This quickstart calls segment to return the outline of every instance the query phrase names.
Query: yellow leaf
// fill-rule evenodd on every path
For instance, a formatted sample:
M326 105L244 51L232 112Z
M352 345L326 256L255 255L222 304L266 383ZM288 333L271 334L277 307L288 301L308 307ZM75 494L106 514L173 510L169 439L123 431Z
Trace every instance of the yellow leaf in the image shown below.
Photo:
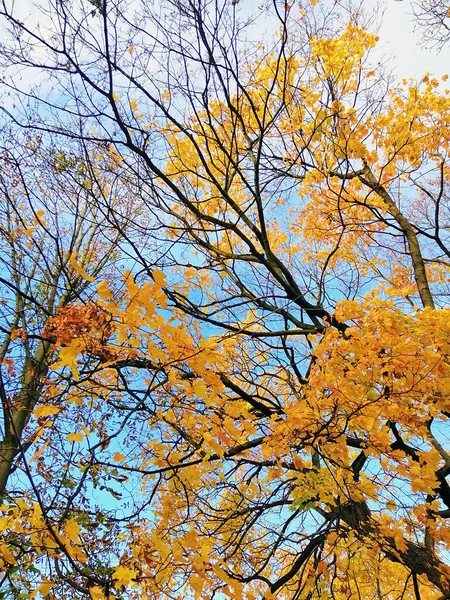
M50 439L47 439L42 445L34 454L29 460L30 464L31 463L41 456L44 451L49 444L50 443Z
M157 533L154 531L151 536L152 541L162 561L163 561L167 558L170 553L170 548L159 538Z
M89 282L93 282L94 278L86 273L86 272L81 264L77 262L77 254L76 252L72 252L69 259L69 263L73 269L78 275L84 279Z
M114 587L118 590L120 587L128 585L132 580L132 579L136 577L136 572L131 568L119 565L114 571L112 577L115 581Z
M46 580L45 580L37 589L30 593L29 598L34 598L38 593L45 597L49 594L50 591L53 586L53 582Z
M339 535L335 532L331 532L327 537L327 543L331 546L333 546L339 538Z
M208 391L206 386L203 381L197 379L193 381L192 387L194 392L197 397L202 399L206 399L208 394Z
M98 284L97 288L97 292L99 296L102 300L108 301L109 300L113 300L114 296L110 289L109 289L107 280L105 279Z
M419 492L423 492L428 493L438 487L438 483L436 479L435 473L432 469L421 468L421 466L417 464L413 464L411 468L411 488L414 493Z
M76 542L77 542L81 532L77 522L73 519L70 519L66 522L65 527L65 532L71 541Z
M105 598L103 592L100 587L96 586L89 589L89 592L92 600L104 600Z
M45 417L50 415L57 414L61 409L55 406L51 405L44 406L42 405L37 407L33 410L33 414L36 418Z
M1 546L0 544L0 549L1 561L5 561L11 565L15 565L16 561L14 557L6 545L2 544Z
M156 284L162 287L167 284L166 283L166 277L162 272L155 268L152 272L153 278Z
M80 432L76 433L70 434L67 436L67 441L72 442L80 442L84 439L84 435Z
M406 552L407 550L407 545L405 540L401 531L394 531L394 539L396 548L402 552Z
M189 579L189 585L191 586L195 593L195 597L197 600L200 596L202 592L204 585L204 580L199 576L195 574L192 574Z
M389 500L386 505L386 508L391 511L393 511L397 509L397 505L396 505L395 501L391 500Z
M84 341L80 338L75 338L65 347L61 348L59 355L59 361L52 366L53 371L54 370L65 366L69 367L75 380L78 380L79 376L79 373L77 369L77 357L81 352L84 346Z
M114 461L116 462L120 462L124 460L125 458L125 457L122 453L116 452L114 454Z

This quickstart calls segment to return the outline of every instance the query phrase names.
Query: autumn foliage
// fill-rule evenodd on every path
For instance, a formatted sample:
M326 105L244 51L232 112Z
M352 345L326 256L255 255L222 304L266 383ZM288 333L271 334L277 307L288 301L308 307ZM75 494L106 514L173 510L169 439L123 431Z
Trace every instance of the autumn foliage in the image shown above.
M149 1L136 16L119 2L44 3L52 22L47 34L3 3L0 13L12 32L0 50L9 70L3 84L22 94L14 68L38 68L42 85L25 92L41 109L39 114L8 107L4 130L13 132L3 148L1 173L3 273L1 398L4 418L0 451L0 597L17 598L308 600L436 600L450 597L450 506L448 426L450 415L450 239L449 235L450 97L445 76L397 81L376 63L377 37L364 22L363 13L329 1L252 7L256 21L236 2L170 0L164 9ZM272 31L269 44L254 44L255 29L267 21Z

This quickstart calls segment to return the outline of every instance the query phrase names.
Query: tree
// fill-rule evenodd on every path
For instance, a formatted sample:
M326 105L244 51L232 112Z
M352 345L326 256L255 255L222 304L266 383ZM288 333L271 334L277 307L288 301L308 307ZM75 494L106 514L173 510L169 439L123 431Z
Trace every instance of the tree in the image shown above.
M58 356L33 415L45 430L30 459L24 446L16 459L26 476L5 491L2 526L7 544L4 564L11 591L69 598L337 598L446 598L450 595L447 519L450 515L448 433L449 404L448 213L449 96L429 74L420 82L395 82L371 64L370 53L378 38L362 25L361 14L324 1L305 8L277 2L244 14L245 6L211 0L171 1L159 6L145 2L137 14L121 3L44 3L52 24L48 34L20 19L4 2L2 15L13 29L2 51L12 77L4 83L17 90L14 68L37 69L44 87L21 91L43 107L37 119L12 108L8 118L31 131L45 131L85 145L98 173L109 172L140 200L124 222L121 203L97 191L93 196L129 258L122 274L98 276L87 260L72 259L72 269L89 292L86 302L67 302L41 325L39 336ZM254 44L262 20L275 20L273 41L267 46ZM138 241L152 235L151 253Z
M84 267L88 265L92 275L99 276L107 269L110 276L115 272L112 261L117 250L118 233L106 224L101 210L100 189L105 196L114 178L106 172L95 176L92 165L82 145L67 147L63 151L47 136L4 129L1 156L1 276L2 292L1 301L2 323L0 390L3 418L0 448L0 491L6 502L21 503L23 509L29 485L35 486L34 473L38 472L47 483L52 480L55 487L65 489L70 485L67 475L70 463L52 451L52 419L59 411L57 404L48 406L48 389L52 369L57 361L54 335L46 335L55 315L67 314L66 331L76 325L77 313L97 315L89 300L89 281L94 279L86 274ZM12 579L16 562L22 558L29 569L32 565L26 544L15 536L1 544L3 583L9 580L12 592L17 592ZM39 458L43 449L47 449L55 470L52 474ZM9 520L15 518L10 506L3 505ZM120 196L125 210L127 198L116 190L115 203ZM24 459L31 448L35 454ZM63 464L60 476L55 475Z

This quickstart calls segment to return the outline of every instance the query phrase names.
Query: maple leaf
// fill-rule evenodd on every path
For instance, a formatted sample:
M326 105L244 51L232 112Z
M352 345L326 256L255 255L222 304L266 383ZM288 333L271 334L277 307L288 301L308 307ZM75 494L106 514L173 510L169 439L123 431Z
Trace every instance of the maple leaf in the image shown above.
M136 576L136 572L131 568L125 566L119 565L114 569L112 577L115 582L114 585L117 590L123 586L127 586Z

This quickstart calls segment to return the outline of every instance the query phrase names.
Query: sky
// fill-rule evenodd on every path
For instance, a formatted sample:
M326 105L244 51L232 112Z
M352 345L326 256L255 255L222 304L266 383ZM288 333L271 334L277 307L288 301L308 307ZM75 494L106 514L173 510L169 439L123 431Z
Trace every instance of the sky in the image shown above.
M393 54L393 65L400 78L412 76L419 79L427 71L437 76L450 72L450 44L439 52L435 49L427 50L420 45L422 41L422 31L415 29L412 5L412 0L389 0L379 3L374 0L365 0L364 4L367 5L367 10L372 9L384 15L379 35L380 39L380 44L388 55Z
M392 56L391 66L400 78L412 76L419 79L427 71L439 77L450 70L450 43L439 52L435 49L428 50L421 46L422 32L416 28L413 13L414 0L361 0L364 9L377 15L381 24L379 34L380 40L379 47L380 57ZM30 24L43 21L43 13L33 5L33 0L24 0L16 5L16 14ZM262 5L262 0L239 0L241 10L252 12L252 9ZM4 29L0 23L0 35L4 38ZM317 0L325 3L333 0ZM357 0L353 0L356 6L358 4ZM304 5L308 0L303 0Z

